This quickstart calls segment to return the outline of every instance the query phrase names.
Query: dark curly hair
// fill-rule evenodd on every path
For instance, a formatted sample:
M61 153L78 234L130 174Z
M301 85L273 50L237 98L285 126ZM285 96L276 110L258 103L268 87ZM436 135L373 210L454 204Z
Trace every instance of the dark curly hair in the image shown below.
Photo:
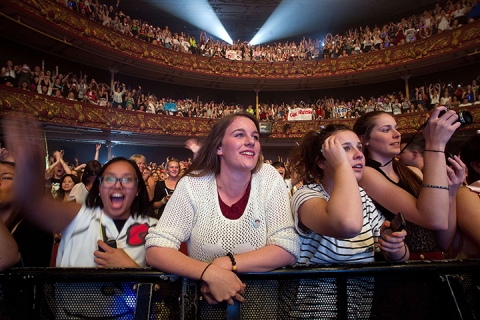
M326 160L322 153L322 146L325 140L330 136L339 131L351 131L351 129L345 125L339 124L330 124L319 131L310 131L306 133L300 145L293 149L290 156L291 162L291 169L295 174L295 181L291 181L293 185L301 181L304 183L313 183L311 182L319 183L323 177L324 173L322 169L318 165L318 160Z

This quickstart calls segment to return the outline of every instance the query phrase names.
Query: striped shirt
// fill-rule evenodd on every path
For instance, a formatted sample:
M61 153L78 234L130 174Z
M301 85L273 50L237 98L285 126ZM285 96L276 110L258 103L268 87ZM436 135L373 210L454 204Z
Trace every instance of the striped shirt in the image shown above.
M296 264L300 265L321 264L356 263L366 263L374 261L374 253L378 248L378 238L380 235L380 228L385 219L373 204L372 200L368 197L363 189L359 187L363 208L363 226L361 232L355 237L346 239L329 237L318 234L310 230L306 232L299 227L298 210L304 202L313 198L320 198L328 201L330 197L325 191L321 184L310 184L302 186L293 196L292 201L292 209L295 221L295 227L301 238L301 252Z

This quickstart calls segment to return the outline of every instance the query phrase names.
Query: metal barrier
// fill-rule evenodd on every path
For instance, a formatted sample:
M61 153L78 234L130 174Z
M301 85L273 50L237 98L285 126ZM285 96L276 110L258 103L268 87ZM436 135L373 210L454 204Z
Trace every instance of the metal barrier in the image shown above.
M250 273L238 275L247 285L244 303L209 305L201 298L198 282L166 274L150 269L26 268L13 268L0 273L0 319L199 319L428 319L432 318L453 319L480 319L480 260L444 261L413 261L392 265L385 263L354 265L321 266L314 268L287 268L264 273Z

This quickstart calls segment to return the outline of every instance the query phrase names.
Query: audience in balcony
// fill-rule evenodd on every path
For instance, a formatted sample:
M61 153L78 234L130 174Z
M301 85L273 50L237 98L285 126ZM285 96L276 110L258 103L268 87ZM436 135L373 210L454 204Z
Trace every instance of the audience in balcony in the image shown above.
M480 15L480 8L476 0L469 4L460 1L455 4L450 1L436 4L435 9L425 11L420 14L404 18L397 22L391 22L380 27L376 25L372 28L368 26L350 29L344 35L328 33L323 40L302 38L299 42L272 43L253 46L246 41L238 40L232 44L228 44L223 41L215 40L204 31L199 34L198 51L196 36L172 31L166 25L164 29L149 24L139 18L131 18L119 10L120 2L118 1L115 7L102 5L97 1L86 6L73 0L68 3L70 8L105 26L138 39L179 52L193 54L200 54L207 57L222 58L234 60L275 62L284 61L301 61L318 59L322 57L326 59L338 58L355 54L381 50L415 41L420 38L427 38L438 33L447 31L478 19Z
M169 98L159 98L154 94L144 92L140 86L132 89L118 82L113 83L114 92L106 83L98 83L93 79L89 80L85 74L78 76L71 72L64 77L60 74L52 74L48 71L39 71L39 77L30 78L31 87L36 89L38 93L66 99L104 106L113 106L123 109L143 112L191 117L216 119L229 114L243 110L242 106L222 103L196 101L189 99L174 100ZM402 92L385 94L376 97L353 99L349 101L333 98L319 99L315 101L272 104L260 103L260 115L262 121L278 121L287 120L289 110L299 107L313 109L312 119L327 119L356 118L365 113L377 110L384 111L396 115L403 113L425 111L432 108L439 103L453 108L467 106L474 104L480 104L477 81L473 79L472 84L455 86L451 83L433 83L415 89L412 101L408 100ZM14 77L9 79L14 87L16 85ZM254 113L253 106L245 111ZM29 90L23 84L23 90ZM165 110L166 103L169 107Z

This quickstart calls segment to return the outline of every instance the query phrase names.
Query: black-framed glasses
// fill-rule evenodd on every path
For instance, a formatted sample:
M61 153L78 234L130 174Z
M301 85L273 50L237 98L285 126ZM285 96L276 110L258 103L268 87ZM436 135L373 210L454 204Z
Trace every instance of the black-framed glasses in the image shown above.
M121 186L128 189L130 188L134 188L137 184L138 183L138 179L133 177L127 176L119 178L110 175L106 175L99 178L100 184L101 186L106 187L113 187L119 181Z

